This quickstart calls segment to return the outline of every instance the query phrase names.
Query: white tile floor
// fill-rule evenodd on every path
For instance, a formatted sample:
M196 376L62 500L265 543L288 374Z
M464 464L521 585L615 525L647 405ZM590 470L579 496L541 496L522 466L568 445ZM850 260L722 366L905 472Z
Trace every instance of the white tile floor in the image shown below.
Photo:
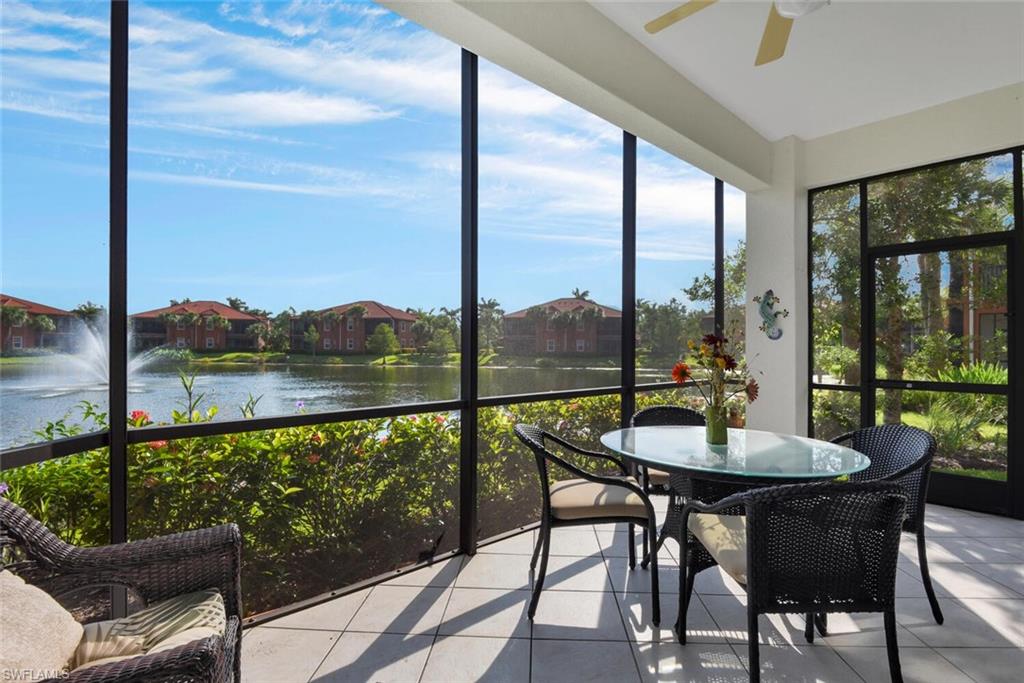
M746 619L741 588L714 569L701 573L696 585L698 599L690 606L687 645L678 645L670 626L675 621L679 571L673 541L661 552L662 628L651 626L648 572L627 570L625 532L606 526L556 530L553 538L549 574L534 623L525 618L531 581L528 565L534 537L532 532L482 548L474 558L455 558L247 631L243 639L243 679L250 682L363 681L558 681L746 681ZM897 592L897 613L904 679L909 683L999 682L1024 680L1024 523L930 505L927 519L932 573L946 619L944 626L935 625L920 581L914 540L908 537L902 547ZM762 681L869 682L889 680L881 619L878 615L832 615L829 636L810 645L803 640L803 619L791 616L762 617Z

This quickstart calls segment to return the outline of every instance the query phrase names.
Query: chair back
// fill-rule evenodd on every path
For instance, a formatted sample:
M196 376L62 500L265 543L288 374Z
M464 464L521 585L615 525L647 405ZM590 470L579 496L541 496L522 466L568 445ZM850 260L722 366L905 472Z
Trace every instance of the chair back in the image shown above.
M906 498L898 484L891 482L843 483L828 482L763 488L737 495L746 509L748 599L759 613L829 611L830 605L845 611L880 611L893 608L900 537Z
M532 451L535 458L537 468L541 483L543 511L545 519L550 512L550 483L547 462L549 458L555 458L554 454L549 451L545 444L546 433L538 427L528 424L517 424L514 428L514 433L519 440Z
M57 567L61 560L73 552L74 547L64 542L22 508L9 500L0 497L0 566L15 571L15 563L22 564L28 562L37 563L42 567L53 569Z
M898 483L907 497L905 530L917 532L923 527L925 500L932 461L936 450L936 442L931 434L921 429L901 424L889 424L863 428L832 439L834 443L845 445L867 456L871 461L869 467L860 472L850 475L850 480L858 482L877 481L890 481Z
M705 416L700 412L686 407L673 405L658 405L639 410L632 416L630 425L634 427L655 426L706 426Z

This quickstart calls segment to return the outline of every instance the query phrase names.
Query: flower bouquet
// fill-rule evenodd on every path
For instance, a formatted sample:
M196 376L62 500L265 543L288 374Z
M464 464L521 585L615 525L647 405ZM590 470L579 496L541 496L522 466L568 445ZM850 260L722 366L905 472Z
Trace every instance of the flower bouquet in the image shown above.
M672 371L672 376L676 383L682 385L692 380L705 402L706 434L707 443L715 445L726 444L728 439L727 401L743 393L749 403L757 399L759 388L758 384L750 375L745 366L741 366L732 355L726 351L727 340L714 334L704 335L699 345L692 341L688 343L692 365L682 361L676 363Z

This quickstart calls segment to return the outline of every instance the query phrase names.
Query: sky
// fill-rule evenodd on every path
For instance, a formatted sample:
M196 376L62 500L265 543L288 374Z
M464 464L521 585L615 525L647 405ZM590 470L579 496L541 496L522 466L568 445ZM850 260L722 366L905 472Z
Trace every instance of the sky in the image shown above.
M401 308L457 307L460 283L460 48L373 3L295 2L135 2L131 4L129 69L129 312L165 306L170 298L217 299L236 296L269 311L314 309L369 298ZM2 106L0 288L5 293L61 307L107 300L109 5L105 2L31 3L5 1L2 6ZM480 294L511 311L584 289L603 304L618 305L621 299L621 130L484 59L480 61L479 137ZM685 299L680 289L713 267L713 178L641 140L638 149L638 296L652 300ZM743 193L727 187L725 214L728 249L744 236Z

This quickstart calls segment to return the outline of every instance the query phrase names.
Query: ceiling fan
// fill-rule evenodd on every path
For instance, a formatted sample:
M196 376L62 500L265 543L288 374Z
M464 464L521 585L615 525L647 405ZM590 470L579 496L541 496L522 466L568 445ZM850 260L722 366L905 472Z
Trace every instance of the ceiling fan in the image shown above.
M771 6L755 61L755 67L780 59L784 54L794 20L829 4L832 0L775 0ZM656 18L645 25L645 29L649 34L654 34L714 4L718 0L692 0Z

